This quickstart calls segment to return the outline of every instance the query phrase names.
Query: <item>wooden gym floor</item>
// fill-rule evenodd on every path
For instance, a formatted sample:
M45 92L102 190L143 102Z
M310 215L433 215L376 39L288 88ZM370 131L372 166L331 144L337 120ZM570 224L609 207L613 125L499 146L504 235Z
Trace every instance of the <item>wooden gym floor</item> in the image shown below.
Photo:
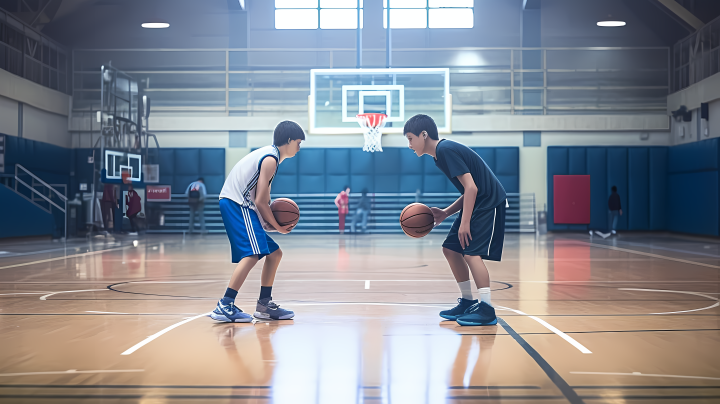
M295 321L220 324L202 315L213 309L233 269L226 236L151 236L136 238L96 239L61 243L16 241L0 243L0 402L121 403L468 403L472 402L611 403L720 403L720 240L660 234L625 234L605 240L578 234L507 235L503 262L489 263L493 284L493 302L501 319L497 326L461 327L436 315L441 309L453 306L459 293L440 250L443 234L433 234L419 241L400 235L364 235L276 236L285 253L272 294L278 303L296 311ZM259 268L253 271L238 297L238 306L252 313L259 289Z

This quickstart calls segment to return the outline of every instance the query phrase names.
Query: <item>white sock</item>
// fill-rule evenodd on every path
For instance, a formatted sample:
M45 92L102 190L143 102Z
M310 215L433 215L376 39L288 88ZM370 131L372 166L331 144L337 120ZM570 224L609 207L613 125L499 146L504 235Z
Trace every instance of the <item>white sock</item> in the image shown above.
M470 300L474 300L472 290L472 285L470 280L462 282L458 282L458 285L460 289L461 293L463 299Z
M486 303L491 306L493 306L491 302L491 289L488 287L478 288L479 295L481 301Z

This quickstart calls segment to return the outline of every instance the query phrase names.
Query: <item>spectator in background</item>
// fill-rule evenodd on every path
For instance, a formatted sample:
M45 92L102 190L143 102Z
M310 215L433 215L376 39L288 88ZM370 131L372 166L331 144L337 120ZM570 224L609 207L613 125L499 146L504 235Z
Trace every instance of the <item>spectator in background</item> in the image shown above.
M350 187L346 185L343 189L337 196L334 201L336 206L338 207L339 223L339 228L340 234L344 234L345 224L345 218L349 211L349 201Z
M203 178L201 177L196 181L191 183L186 190L185 194L188 198L188 202L190 210L189 223L189 233L192 234L194 230L194 218L197 213L201 228L201 233L205 235L206 231L204 213L204 203L207 193Z
M620 198L617 192L617 187L613 185L611 189L612 192L608 200L609 214L609 227L613 235L617 235L616 231L617 223L620 215L622 215L622 211Z
M106 235L112 232L111 224L114 220L115 209L119 208L117 188L112 184L104 184L103 191L103 195L101 201L101 208L103 224L105 229Z
M368 191L366 188L362 190L362 195L359 202L358 207L352 221L351 230L354 234L356 231L356 224L359 218L360 220L361 218L362 232L365 233L367 229L367 223L369 214L371 209L371 204L370 199L367 195Z
M137 216L141 210L141 199L139 195L134 190L132 185L128 185L128 190L127 194L125 198L126 208L126 215L129 219L131 227L131 231L128 235L137 235Z

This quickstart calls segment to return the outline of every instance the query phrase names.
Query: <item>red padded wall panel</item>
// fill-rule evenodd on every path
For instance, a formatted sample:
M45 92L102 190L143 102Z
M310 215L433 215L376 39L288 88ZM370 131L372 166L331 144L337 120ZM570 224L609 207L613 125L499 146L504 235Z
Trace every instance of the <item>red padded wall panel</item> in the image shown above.
M554 223L559 224L590 224L590 175L553 175L554 189L553 188L554 203Z

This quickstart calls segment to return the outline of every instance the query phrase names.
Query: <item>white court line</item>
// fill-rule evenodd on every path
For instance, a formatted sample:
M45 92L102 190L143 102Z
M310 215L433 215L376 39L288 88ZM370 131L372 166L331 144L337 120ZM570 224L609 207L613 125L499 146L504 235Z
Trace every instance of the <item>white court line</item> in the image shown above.
M94 311L86 311L86 313L103 314L116 314L127 315L131 313L112 312Z
M708 377L696 376L674 375L652 374L644 374L639 372L625 373L601 372L584 372L572 371L568 373L574 374L585 375L600 375L623 376L638 376L651 377L674 378L692 379L715 380L720 380L720 378Z
M0 296L21 295L25 295L38 294L45 294L49 292L45 291L43 292L28 292L12 293L0 294Z
M686 294L704 297L717 302L715 304L706 307L695 309L679 311L658 313L648 313L654 315L674 314L692 312L704 310L714 308L720 306L720 299L715 297L706 295L701 293L688 291L666 290L648 289L626 288L620 288L617 290L632 291L661 292L670 293Z
M588 243L579 241L574 242L578 244L607 249L619 251L662 259L678 262L694 265L707 267L716 269L720 269L720 266L708 264L692 261L675 258L662 255L655 254L643 252L611 246L604 245L592 243Z
M0 270L5 269L24 266L55 261L78 257L85 256L100 254L107 252L125 249L133 247L132 245L124 247L121 247L96 251L70 255L48 259L41 260L28 262L24 263L16 264L0 267Z
M512 311L518 314L524 315L536 321L571 344L583 353L586 354L592 354L592 352L585 347L574 339L548 323L545 321L537 317L529 315L521 311L501 306L496 306L496 308L503 310L507 310Z
M81 292L96 291L106 291L110 289L105 288L103 289L95 289L81 290L61 291L55 292L48 294L45 295L41 297L40 296L40 300L47 300L48 297L58 294L65 293Z
M370 289L370 280L366 280L365 283L365 289Z
M173 329L196 319L207 316L210 313L205 313L184 320L168 327L148 337L144 340L133 346L120 354L122 355L129 355L131 354L145 345Z
M43 375L48 375L71 374L86 374L109 373L114 373L137 372L144 372L144 369L137 369L115 370L92 370L80 371L75 369L71 369L66 371L56 371L36 372L14 373L0 373L0 376L20 376Z

